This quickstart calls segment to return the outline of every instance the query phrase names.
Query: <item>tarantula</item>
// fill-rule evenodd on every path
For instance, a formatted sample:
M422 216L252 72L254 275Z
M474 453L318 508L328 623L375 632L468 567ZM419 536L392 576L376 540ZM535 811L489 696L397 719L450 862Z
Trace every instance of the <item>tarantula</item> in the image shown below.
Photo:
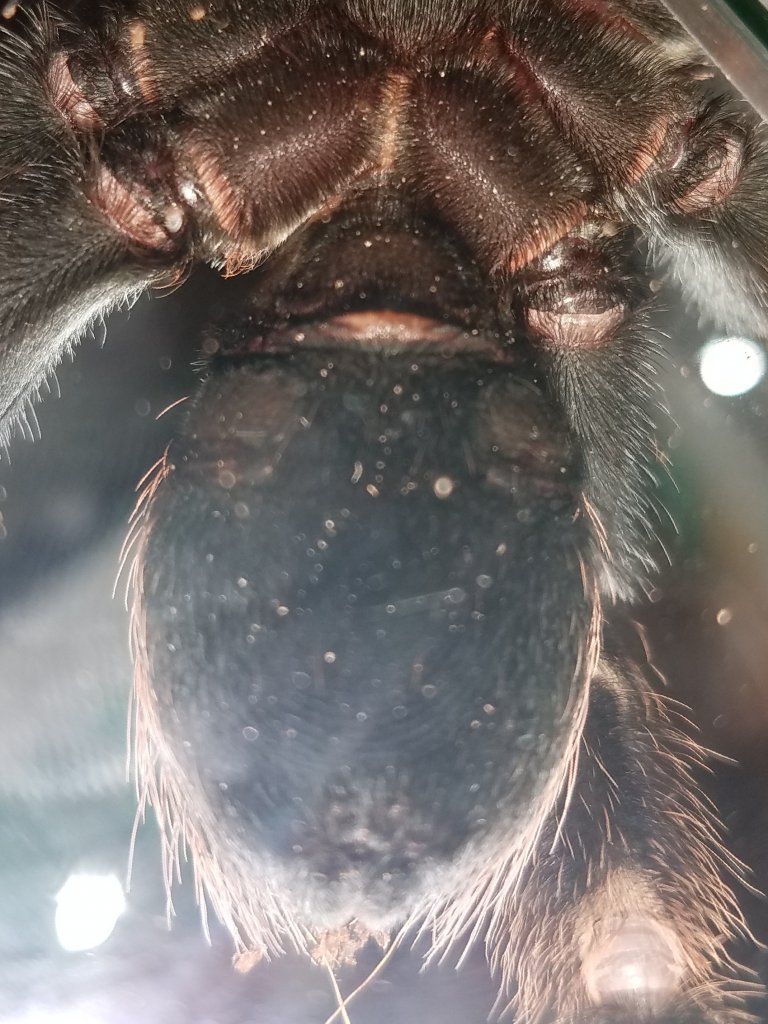
M238 950L272 957L288 947L324 959L346 956L367 939L421 928L435 957L482 939L520 1020L732 1023L746 1019L741 972L726 948L745 923L724 875L737 868L692 780L701 751L680 730L622 640L618 624L652 577L661 553L656 368L663 352L651 324L661 280L671 277L706 316L761 329L768 295L767 129L723 88L687 35L655 0L161 0L57 4L5 4L0 63L0 415L7 434L40 383L94 318L145 289L178 285L201 260L234 277L227 309L212 312L200 344L203 383L188 403L183 428L146 479L126 551L132 568L137 762L143 798L156 806L171 863L181 840L192 850L201 892L230 929Z

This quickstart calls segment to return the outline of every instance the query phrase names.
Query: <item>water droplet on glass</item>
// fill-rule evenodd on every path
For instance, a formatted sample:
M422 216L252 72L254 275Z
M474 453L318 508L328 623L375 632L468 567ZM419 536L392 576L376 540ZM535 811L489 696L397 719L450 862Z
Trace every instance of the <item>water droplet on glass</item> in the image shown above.
M446 499L452 494L455 487L455 483L449 476L439 476L434 482L433 487L433 491L436 497L440 499Z
M311 685L311 677L306 673L302 671L294 671L291 676L293 684L298 690L307 690Z

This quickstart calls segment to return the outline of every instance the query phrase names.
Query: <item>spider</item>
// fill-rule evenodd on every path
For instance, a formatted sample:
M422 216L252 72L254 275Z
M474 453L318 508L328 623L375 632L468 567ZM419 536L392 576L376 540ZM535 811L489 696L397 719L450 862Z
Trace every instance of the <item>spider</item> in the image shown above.
M199 887L247 960L295 950L333 966L373 939L386 947L412 931L428 936L431 960L483 940L502 995L522 1021L731 1024L748 1019L745 976L727 946L746 926L727 876L741 872L693 781L702 753L653 689L620 628L664 557L658 482L668 469L657 437L663 397L655 380L664 349L652 321L668 279L707 317L760 331L766 306L767 130L722 84L681 28L655 0L444 0L253 0L139 0L60 6L41 1L5 5L0 68L0 417L7 438L41 383L94 319L146 289L177 288L201 261L232 279L200 338L200 387L186 404L182 428L144 482L125 551L133 598L137 769L142 803L155 806L171 871L181 842L192 852Z

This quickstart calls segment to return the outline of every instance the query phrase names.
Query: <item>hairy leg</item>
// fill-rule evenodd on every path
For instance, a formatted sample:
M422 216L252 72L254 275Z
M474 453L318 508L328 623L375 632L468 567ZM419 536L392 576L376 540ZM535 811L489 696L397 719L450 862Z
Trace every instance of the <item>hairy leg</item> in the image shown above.
M724 327L766 333L768 306L768 201L764 190L768 174L768 127L733 99L717 98L694 109L688 122L668 135L661 161L662 169L646 178L628 202L631 217L647 229L653 261L672 270L680 282L686 299L700 310L702 317Z
M151 182L139 193L117 177L99 157L99 127L92 107L73 85L61 48L62 21L48 7L40 7L27 14L21 9L11 27L3 29L0 38L0 388L0 437L24 411L25 402L87 326L116 303L136 294L147 285L169 281L186 260L185 221L160 181Z
M555 1008L558 1021L592 1024L704 1024L732 1024L750 1019L742 1000L751 987L728 953L729 940L745 931L744 921L724 876L739 877L742 868L722 845L722 828L694 782L704 754L674 722L678 715L649 687L636 667L621 659L603 658L595 676L577 769L556 819L547 825L526 875L494 915L489 941L491 958L506 980L517 979L516 1007L526 1020Z

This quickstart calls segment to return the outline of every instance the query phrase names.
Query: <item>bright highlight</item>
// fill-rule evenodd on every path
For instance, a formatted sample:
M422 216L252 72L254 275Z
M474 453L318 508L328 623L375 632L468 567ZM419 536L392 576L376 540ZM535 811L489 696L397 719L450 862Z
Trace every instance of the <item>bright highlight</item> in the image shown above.
M749 338L734 336L714 339L702 346L699 355L699 368L702 381L709 390L718 395L729 397L745 394L759 384L766 372L766 355L762 346L756 341Z
M100 945L108 939L126 905L123 889L115 874L103 875L83 873L72 873L56 896L55 928L58 940L63 949L74 952L92 949Z

